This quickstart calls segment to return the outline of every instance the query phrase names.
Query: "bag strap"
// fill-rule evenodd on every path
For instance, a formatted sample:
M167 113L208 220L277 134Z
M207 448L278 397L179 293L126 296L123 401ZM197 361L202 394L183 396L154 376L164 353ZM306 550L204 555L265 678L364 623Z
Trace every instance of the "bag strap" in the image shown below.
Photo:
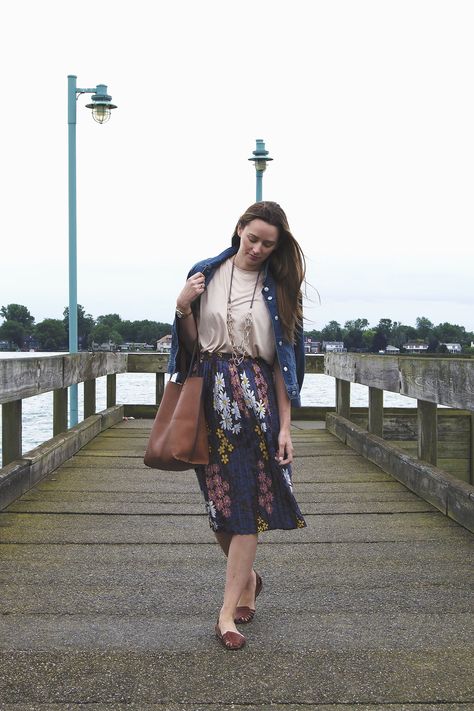
M197 337L194 346L189 367L186 378L190 377L192 372L195 360L198 360L200 353L199 338L197 333Z

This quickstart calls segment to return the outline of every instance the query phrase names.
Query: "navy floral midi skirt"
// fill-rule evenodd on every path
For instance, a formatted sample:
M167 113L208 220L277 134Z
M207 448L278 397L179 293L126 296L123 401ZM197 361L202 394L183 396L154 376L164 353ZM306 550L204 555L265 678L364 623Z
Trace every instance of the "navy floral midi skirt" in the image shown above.
M215 531L239 534L254 534L268 530L304 528L306 524L293 494L290 465L280 466L275 458L278 450L279 418L272 369L264 360L249 357L237 366L228 354L202 353L198 373L204 377L204 404L209 437L209 465L200 465L195 468L201 490L203 494L211 528Z

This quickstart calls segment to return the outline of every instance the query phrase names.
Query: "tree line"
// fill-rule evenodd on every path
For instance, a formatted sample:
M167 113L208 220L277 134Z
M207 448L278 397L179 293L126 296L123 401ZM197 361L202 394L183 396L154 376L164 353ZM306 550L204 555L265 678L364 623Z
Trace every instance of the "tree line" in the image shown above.
M68 349L69 329L69 309L65 306L62 319L47 318L37 323L27 307L19 304L10 304L0 308L0 315L5 320L0 327L0 341L6 342L10 349L26 349L34 348L44 351L59 351ZM93 342L99 344L111 342L117 345L125 343L147 343L153 345L164 335L171 333L171 324L147 320L125 321L117 314L106 314L95 318L85 312L83 305L78 305L78 341L80 350L90 349Z
M389 345L402 349L409 340L427 343L429 352L442 352L446 350L444 343L460 343L465 353L474 352L470 345L474 340L474 332L469 332L462 326L445 322L435 326L427 317L418 317L414 327L389 319L382 319L373 328L365 318L345 322L344 327L336 321L331 321L320 330L305 331L305 335L316 341L340 341L349 351L376 352L384 349ZM68 328L69 310L65 306L62 319L47 318L38 323L27 307L19 304L10 304L0 308L0 315L4 320L0 328L0 341L7 343L10 349L37 348L44 351L60 351L68 348ZM85 312L83 305L78 305L78 337L80 350L90 348L93 342L100 344L111 342L117 345L125 343L146 343L153 345L163 336L171 333L172 324L146 320L124 320L117 314L106 314L95 318Z
M378 352L390 345L402 350L409 341L428 344L428 352L437 353L447 352L446 343L459 343L466 354L474 351L470 344L474 341L474 332L466 331L466 327L446 322L435 325L426 317L417 317L415 326L406 325L390 319L381 319L375 327L370 326L367 319L358 319L346 321L344 327L336 321L330 321L322 330L304 331L306 335L317 341L334 341L343 342L348 351L365 352Z

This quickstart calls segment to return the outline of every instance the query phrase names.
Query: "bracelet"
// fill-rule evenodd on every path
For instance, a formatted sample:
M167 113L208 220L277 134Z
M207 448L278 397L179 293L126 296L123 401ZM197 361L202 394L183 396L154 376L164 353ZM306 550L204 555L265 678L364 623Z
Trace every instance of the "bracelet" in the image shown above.
M192 314L192 310L191 310L188 312L181 311L180 309L176 307L175 313L176 311L176 316L180 319L184 319L188 317Z

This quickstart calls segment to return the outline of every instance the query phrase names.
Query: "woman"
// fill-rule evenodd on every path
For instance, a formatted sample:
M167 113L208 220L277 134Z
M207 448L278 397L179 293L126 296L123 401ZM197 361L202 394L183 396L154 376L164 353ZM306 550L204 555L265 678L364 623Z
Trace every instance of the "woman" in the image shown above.
M251 206L239 219L232 238L232 246L216 257L197 263L191 270L185 285L177 299L169 372L175 372L180 344L190 354L198 337L200 347L199 372L204 378L204 400L210 447L209 465L195 467L211 526L227 560L224 600L215 629L217 637L228 650L242 649L246 640L235 625L251 622L255 613L255 600L262 588L262 580L254 570L258 533L266 530L302 528L306 525L292 492L291 465L293 454L290 426L291 404L300 405L299 395L304 373L301 287L305 272L304 255L289 229L285 213L275 202L260 202Z

